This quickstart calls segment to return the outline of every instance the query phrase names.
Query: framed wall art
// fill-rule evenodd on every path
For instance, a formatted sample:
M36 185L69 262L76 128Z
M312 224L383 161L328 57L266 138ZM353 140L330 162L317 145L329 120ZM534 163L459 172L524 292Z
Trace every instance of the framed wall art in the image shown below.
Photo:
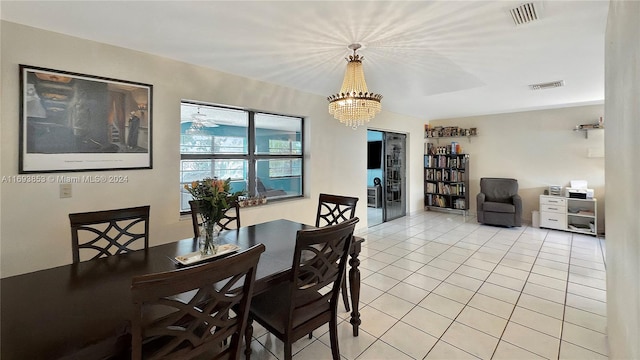
M152 85L24 65L20 65L20 132L19 173L63 172L82 171L139 169L152 169Z

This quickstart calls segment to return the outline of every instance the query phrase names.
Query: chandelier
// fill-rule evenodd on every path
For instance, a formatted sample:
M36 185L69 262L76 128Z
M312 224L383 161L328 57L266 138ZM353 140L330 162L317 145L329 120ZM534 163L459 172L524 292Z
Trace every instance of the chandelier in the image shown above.
M186 134L193 135L206 135L207 133L205 128L219 127L216 123L208 119L207 115L200 113L200 107L197 108L197 113L193 113L191 116L191 126L185 132Z
M327 98L329 102L329 113L342 123L355 129L360 126L369 121L377 114L381 111L381 103L382 95L368 92L363 70L362 65L363 57L356 54L356 50L362 47L360 44L351 44L348 48L353 50L353 54L346 59L348 62L342 86L339 93L332 95Z

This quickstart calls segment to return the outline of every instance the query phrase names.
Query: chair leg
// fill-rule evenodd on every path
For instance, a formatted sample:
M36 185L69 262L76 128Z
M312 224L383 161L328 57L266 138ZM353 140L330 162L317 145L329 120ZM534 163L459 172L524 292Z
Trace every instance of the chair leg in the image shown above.
M248 318L244 336L245 340L245 358L246 360L250 360L250 356L252 351L251 346L253 330L253 325L252 327L253 320L251 316L248 317Z
M285 341L284 344L284 359L287 360L292 360L292 343L289 341Z
M337 329L337 322L336 315L334 315L332 319L329 322L329 328L330 340L332 355L333 360L340 360Z
M346 272L345 270L341 287L341 291L344 305L347 312L351 311L349 303L349 299L348 294L346 276Z
M311 332L308 334L308 338L311 339L312 339L313 335L313 332Z

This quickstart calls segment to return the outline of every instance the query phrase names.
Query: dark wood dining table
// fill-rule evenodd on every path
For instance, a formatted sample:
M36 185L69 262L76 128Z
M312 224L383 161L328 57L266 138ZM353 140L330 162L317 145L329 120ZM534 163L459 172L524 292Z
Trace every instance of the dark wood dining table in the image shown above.
M0 360L73 359L97 359L106 358L127 348L129 343L129 332L132 307L130 289L132 276L174 270L178 267L174 257L198 250L197 240L189 238L136 251L0 279ZM262 242L266 248L258 264L255 287L255 295L265 291L275 284L286 281L291 270L296 234L296 230L312 228L311 226L287 220L275 220L221 233L221 243L238 244L242 250ZM359 306L360 277L358 256L363 238L354 237L350 255L351 323L353 327L353 335L357 336L360 323Z

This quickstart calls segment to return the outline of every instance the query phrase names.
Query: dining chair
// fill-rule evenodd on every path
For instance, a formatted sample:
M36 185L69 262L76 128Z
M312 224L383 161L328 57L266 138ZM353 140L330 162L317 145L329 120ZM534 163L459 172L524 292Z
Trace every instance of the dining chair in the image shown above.
M164 272L133 277L131 288L133 307L131 359L136 360L208 358L212 359L239 359L241 354L241 339L247 323L258 261L265 248L264 244L258 244L245 251L200 265ZM222 345L230 337L229 344Z
M354 218L355 214L356 205L359 199L355 197L351 197L320 193L319 198L315 226L318 227L330 225L335 225L350 219Z
M355 226L359 220L357 217L339 224L318 228L297 231L292 269L289 281L276 285L266 292L255 296L251 303L249 319L245 335L246 350L245 351L246 359L250 358L251 351L252 321L256 321L284 343L285 360L292 360L292 344L327 322L329 326L330 340L333 359L340 359L337 334L337 302Z
M218 223L218 226L220 226L221 230L227 230L240 228L240 209L238 201L232 201L229 208L225 211L224 216ZM195 239L199 236L200 226L202 223L202 219L198 217L200 213L198 205L198 201L192 200L189 203L191 211L192 223L194 235Z
M148 249L149 218L150 205L137 207L69 214L72 237L72 249L73 263L79 263L81 252L92 259L124 253L135 250ZM140 246L140 242L144 243Z
M319 198L315 226L318 227L337 224L350 219L354 218L355 214L356 205L359 199L355 197L351 197L320 193ZM346 311L350 311L348 292L347 288L346 273L344 274L345 278L342 284L341 289L343 301Z

